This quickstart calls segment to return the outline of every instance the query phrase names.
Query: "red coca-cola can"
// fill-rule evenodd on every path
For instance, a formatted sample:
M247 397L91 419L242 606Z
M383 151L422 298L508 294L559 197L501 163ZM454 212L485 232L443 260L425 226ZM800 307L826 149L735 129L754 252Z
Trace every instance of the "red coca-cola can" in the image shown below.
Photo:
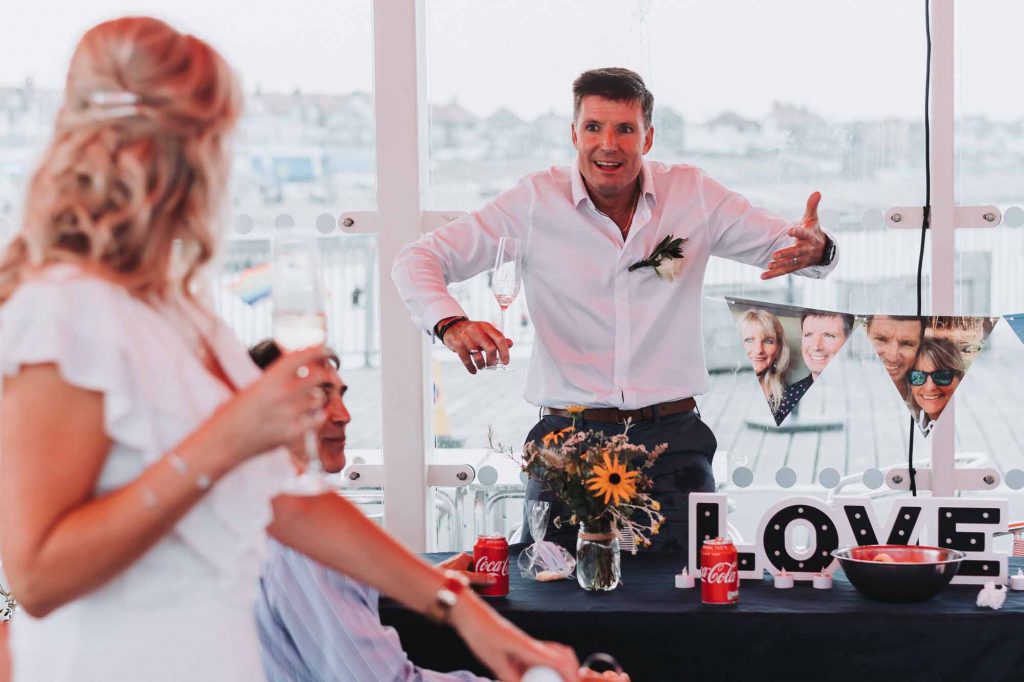
M509 592L509 547L505 538L501 535L480 535L475 543L473 552L474 566L474 571L480 573L489 573L495 576L495 584L481 588L478 593L484 596L491 596L496 597L507 596Z
M728 538L718 537L704 542L701 549L701 596L703 604L719 605L737 603L739 598L739 585L737 551L732 541Z

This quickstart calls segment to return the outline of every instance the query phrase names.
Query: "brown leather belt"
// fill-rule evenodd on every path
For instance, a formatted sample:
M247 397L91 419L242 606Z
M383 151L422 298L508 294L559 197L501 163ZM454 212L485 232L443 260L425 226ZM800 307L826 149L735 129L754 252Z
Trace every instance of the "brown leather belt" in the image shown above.
M544 416L550 415L564 417L576 417L584 421L589 421L609 423L623 423L629 420L633 422L648 420L660 416L667 416L696 410L696 402L692 397L657 404L633 410L621 410L617 408L587 408L581 413L575 415L566 409L545 407L541 410Z

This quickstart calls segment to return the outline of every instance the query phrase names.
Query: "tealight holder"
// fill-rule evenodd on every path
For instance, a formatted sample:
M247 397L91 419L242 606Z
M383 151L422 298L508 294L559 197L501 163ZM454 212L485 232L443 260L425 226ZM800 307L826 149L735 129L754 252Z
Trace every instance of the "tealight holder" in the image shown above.
M1017 574L1010 577L1009 582L1010 589L1017 591L1024 590L1024 570L1018 569Z
M833 585L833 579L831 575L822 573L817 573L812 578L812 588L825 590L826 589L832 589Z
M794 578L783 569L781 573L774 576L774 585L776 589L791 589L794 585Z
M681 589L691 589L695 587L695 576L688 573L687 568L684 568L681 573L674 576L675 580L675 587Z

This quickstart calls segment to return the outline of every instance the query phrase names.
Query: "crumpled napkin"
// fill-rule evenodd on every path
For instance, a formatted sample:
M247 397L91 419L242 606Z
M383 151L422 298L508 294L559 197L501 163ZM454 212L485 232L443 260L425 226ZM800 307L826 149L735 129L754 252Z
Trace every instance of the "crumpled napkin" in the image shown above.
M1007 590L1005 586L996 586L994 581L988 581L979 593L977 600L977 607L989 607L995 610L1001 609L1006 599L1006 594Z

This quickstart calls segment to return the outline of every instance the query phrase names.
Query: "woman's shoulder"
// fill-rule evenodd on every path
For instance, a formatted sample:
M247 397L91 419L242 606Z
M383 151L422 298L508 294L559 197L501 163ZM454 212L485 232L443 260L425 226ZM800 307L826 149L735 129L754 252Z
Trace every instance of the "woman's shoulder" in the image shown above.
M73 263L56 263L31 271L18 286L8 300L8 305L17 302L58 297L63 300L80 296L86 296L94 300L132 298L128 290L113 278Z

